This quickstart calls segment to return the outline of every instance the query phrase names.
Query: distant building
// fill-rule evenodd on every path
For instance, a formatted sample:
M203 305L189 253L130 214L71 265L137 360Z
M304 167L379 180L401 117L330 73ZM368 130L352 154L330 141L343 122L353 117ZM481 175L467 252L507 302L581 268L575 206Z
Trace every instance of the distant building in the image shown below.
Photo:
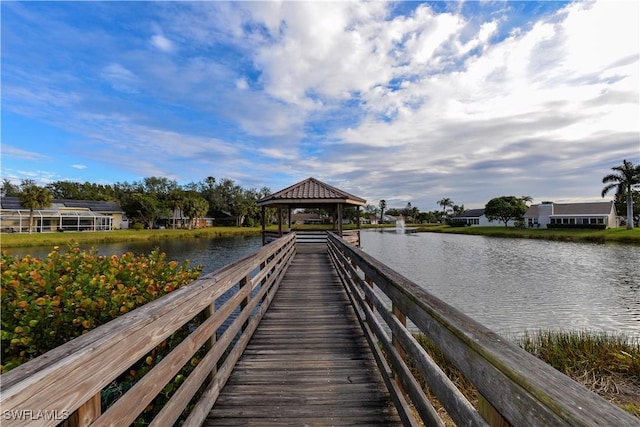
M464 225L471 226L505 226L504 222L498 221L491 221L484 215L485 209L481 208L479 209L472 209L466 210L460 214L451 217L451 221L454 223L459 224L463 223ZM507 226L515 226L515 221L510 219L507 223Z
M73 231L108 231L122 228L126 228L127 221L124 217L124 212L117 203L105 201L69 200L63 199L53 199L51 205L45 208L34 210L33 215L33 231L38 232ZM0 202L0 232L16 232L29 233L30 210L21 206L19 197L1 197Z
M613 228L619 226L614 202L576 203L562 204L550 202L530 206L524 216L525 226L529 228L548 228L549 225L554 226L566 226L574 228L581 226L603 226L607 228Z
M317 213L295 213L291 215L291 222L296 225L324 224L327 221Z

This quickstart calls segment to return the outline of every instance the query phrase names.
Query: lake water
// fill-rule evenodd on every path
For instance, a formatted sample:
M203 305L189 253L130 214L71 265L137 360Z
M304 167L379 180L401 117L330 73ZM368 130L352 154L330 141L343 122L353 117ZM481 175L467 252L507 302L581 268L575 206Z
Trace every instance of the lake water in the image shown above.
M366 230L361 233L363 250L380 260L434 295L499 333L508 336L521 335L525 330L546 329L594 330L623 332L633 338L640 338L640 246L592 244L431 233L409 233L390 231L385 232Z
M633 338L640 339L640 246L589 244L430 233L410 233L390 231L362 230L362 250L377 258L434 295L499 333L508 336L519 336L526 330L547 329L597 330L623 332ZM118 243L95 245L100 255L127 252L147 253L156 247L167 253L168 259L182 260L189 259L192 266L204 265L203 273L208 273L261 248L260 236L217 239L172 240L148 243ZM11 248L10 253L44 257L52 248Z

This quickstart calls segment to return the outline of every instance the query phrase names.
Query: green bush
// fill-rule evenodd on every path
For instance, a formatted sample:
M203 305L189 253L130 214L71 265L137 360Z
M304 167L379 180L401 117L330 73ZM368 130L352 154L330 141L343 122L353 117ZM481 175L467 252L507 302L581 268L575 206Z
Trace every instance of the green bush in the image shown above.
M57 246L45 259L34 258L28 255L22 258L14 257L3 251L0 267L2 271L1 298L1 369L4 373L129 311L193 281L200 275L201 267L189 268L188 262L167 261L164 253L154 250L147 256L128 252L121 255L98 256L95 250L81 251L78 244L71 242L66 253L61 253Z
M547 229L572 229L593 230L605 230L607 226L604 224L547 224Z

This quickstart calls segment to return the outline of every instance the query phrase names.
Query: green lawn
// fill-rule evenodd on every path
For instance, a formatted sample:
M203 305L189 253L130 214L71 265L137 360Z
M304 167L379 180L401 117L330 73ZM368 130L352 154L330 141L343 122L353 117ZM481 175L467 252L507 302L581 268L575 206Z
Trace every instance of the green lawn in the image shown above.
M31 234L1 234L0 239L0 246L3 248L39 246L63 245L72 240L79 243L87 243L91 244L130 241L148 241L172 239L197 238L209 238L228 237L244 235L259 235L262 230L258 227L209 227L192 230L177 229L129 230L122 230L90 232L37 233Z
M523 238L542 239L562 241L572 241L606 243L612 242L619 243L623 243L640 244L640 228L629 230L623 227L613 229L601 230L570 230L548 229L519 229L512 227L490 227L486 226L468 227L451 227L447 225L416 225L418 232L433 232L478 235L497 237L508 237Z

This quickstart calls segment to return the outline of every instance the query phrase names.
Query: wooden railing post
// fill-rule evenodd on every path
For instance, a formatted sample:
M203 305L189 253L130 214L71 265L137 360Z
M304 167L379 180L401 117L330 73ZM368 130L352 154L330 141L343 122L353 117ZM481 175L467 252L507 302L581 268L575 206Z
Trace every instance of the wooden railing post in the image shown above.
M512 427L510 423L500 414L496 408L491 405L491 404L482 394L478 393L478 411L491 427Z
M202 324L208 318L214 316L216 309L214 300L204 311L204 318ZM212 349L215 344L217 340L217 331L214 331L210 338L205 345L205 351L208 353ZM217 365L214 365L212 369L209 374L209 382L212 381L217 371Z
M240 281L239 286L239 292L242 292L244 287L248 286L251 286L251 280L249 275L247 275ZM242 312L249 303L250 296L249 294L244 298L242 299L240 303L240 308ZM243 325L241 330L244 332L249 323L250 317L248 319Z
M365 274L365 281L369 287L373 290L373 281L369 276ZM373 311L374 306L372 301L371 300L368 296L365 296L365 301L371 310Z
M86 402L70 415L70 417L59 426L63 427L84 427L88 426L101 415L101 393L98 393Z
M394 304L392 304L392 313L406 329L406 315ZM392 343L393 345L399 353L402 358L406 363L406 352L397 338L397 337L392 334Z

